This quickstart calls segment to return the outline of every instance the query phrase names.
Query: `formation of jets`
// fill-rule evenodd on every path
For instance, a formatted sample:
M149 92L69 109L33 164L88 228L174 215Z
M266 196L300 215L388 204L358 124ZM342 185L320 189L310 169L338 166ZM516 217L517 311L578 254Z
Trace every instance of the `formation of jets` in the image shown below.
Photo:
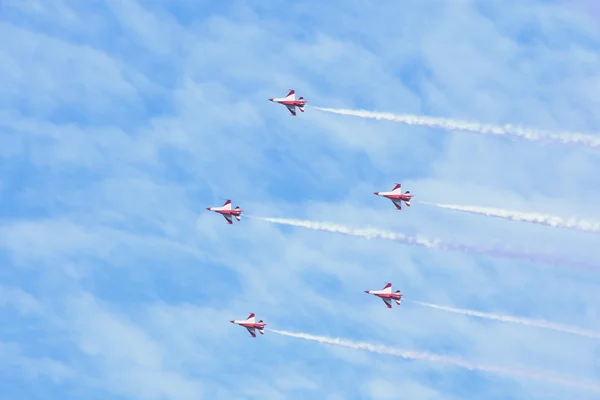
M366 293L376 296L382 299L387 307L388 308L392 308L392 299L398 306L401 305L401 300L404 295L398 290L392 293L392 284L388 282L382 290L365 290ZM231 320L230 322L246 328L252 337L256 339L256 329L262 335L264 332L264 328L267 324L261 320L256 322L254 313L250 313L247 319L243 320Z
M392 293L392 284L387 282L383 289L379 290L365 290L365 293L373 295L382 299L387 308L392 308L392 300L400 307L403 295L399 289ZM410 206L410 202L413 196L409 191L401 193L401 184L397 183L391 191L387 192L374 192L375 195L381 196L391 200L398 210L401 210L402 201L406 206ZM294 90L290 90L286 97L282 98L270 98L269 100L273 102L285 105L290 112L292 116L296 116L296 107L302 112L304 112L304 107L307 102L302 96L296 99ZM241 222L241 216L244 211L238 206L232 208L231 200L226 200L222 207L208 207L207 210L220 214L227 220L228 224L233 224L232 217ZM255 338L257 330L262 335L267 324L260 320L256 322L254 313L250 313L247 319L243 320L231 320L230 322L246 328L252 337Z
M398 210L401 210L401 203L404 202L406 206L410 206L410 201L413 196L408 190L404 193L401 192L401 184L397 183L391 192L374 192L375 195L381 196L390 199L394 204ZM222 215L226 219L229 224L233 224L232 217L234 217L237 221L241 221L241 216L244 211L238 206L232 208L231 200L227 199L222 207L207 207L206 209Z

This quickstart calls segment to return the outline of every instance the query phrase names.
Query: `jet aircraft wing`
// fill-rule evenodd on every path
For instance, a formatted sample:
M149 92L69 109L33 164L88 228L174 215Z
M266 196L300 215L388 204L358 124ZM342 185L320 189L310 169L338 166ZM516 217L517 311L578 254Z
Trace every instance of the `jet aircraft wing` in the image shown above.
M296 116L295 106L293 105L288 105L286 104L287 109L288 109L293 116Z

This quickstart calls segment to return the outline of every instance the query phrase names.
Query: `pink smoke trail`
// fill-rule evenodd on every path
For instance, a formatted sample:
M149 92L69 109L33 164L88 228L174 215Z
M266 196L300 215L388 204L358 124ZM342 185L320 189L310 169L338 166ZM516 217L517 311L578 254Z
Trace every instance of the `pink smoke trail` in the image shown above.
M491 247L484 247L443 241L439 239L430 239L420 236L412 237L397 233L371 228L352 228L329 223L308 221L304 220L248 216L248 218L258 219L277 224L301 227L313 230L322 231L341 234L369 239L381 239L394 241L409 245L441 250L486 255L496 257L545 263L555 265L596 270L599 269L597 265L570 260L558 259L547 255L535 254Z

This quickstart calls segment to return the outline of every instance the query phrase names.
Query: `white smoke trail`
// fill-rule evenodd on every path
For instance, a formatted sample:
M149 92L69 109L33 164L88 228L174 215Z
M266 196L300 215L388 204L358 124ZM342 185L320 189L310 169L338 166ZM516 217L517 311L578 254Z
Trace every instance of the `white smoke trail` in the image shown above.
M335 345L382 354L401 357L405 359L428 361L469 369L509 376L543 381L591 391L600 391L600 386L592 382L583 382L546 374L534 372L501 367L475 363L453 358L424 352L406 351L395 349L380 345L376 345L363 342L356 342L345 339L333 338L302 333L297 333L286 331L269 329L269 331L275 333L286 336L317 342L324 344Z
M455 308L417 301L412 301L412 302L423 306L464 315L477 317L506 322L519 324L527 326L548 329L587 337L596 339L600 339L600 332L585 330L574 327L553 323L541 320L532 320L530 319L482 312L472 310Z
M483 247L449 242L445 242L439 239L428 239L420 236L412 237L397 233L370 228L351 228L335 224L291 219L275 218L248 216L248 218L252 218L278 224L307 228L313 230L322 231L372 239L382 239L396 241L404 244L429 248L434 249L486 255L496 257L546 263L554 265L565 265L571 267L598 270L598 265L575 261L569 259L565 260L555 258L547 255L533 254L505 249L501 249L489 247Z
M494 217L515 221L534 223L552 227L573 229L588 232L600 233L600 222L582 220L574 218L564 219L556 216L534 213L527 213L500 209L472 206L468 206L434 203L421 201L420 204L426 204L441 208Z
M459 121L444 118L423 116L404 114L397 114L377 112L362 110L340 109L313 107L315 109L331 113L381 120L385 120L407 124L439 128L451 131L464 131L488 135L494 135L515 137L534 142L548 142L566 144L581 145L594 148L600 148L600 137L578 133L570 132L564 132L554 133L545 131L514 126L509 124L501 126L473 122Z

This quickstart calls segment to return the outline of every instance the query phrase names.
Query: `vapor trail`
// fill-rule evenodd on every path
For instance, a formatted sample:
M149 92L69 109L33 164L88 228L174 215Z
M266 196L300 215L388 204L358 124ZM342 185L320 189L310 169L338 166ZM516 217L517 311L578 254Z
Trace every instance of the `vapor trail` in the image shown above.
M340 109L313 107L315 109L331 113L381 120L385 120L412 125L426 126L433 128L439 128L451 131L465 131L487 135L493 135L514 137L534 142L547 142L565 144L581 145L594 148L600 148L600 137L572 132L562 132L554 133L546 131L515 126L508 124L501 126L434 117L405 114L397 114L377 112L362 110Z
M506 322L519 324L534 327L547 329L584 336L591 338L600 339L600 332L585 330L574 327L553 323L541 320L532 320L530 319L482 312L472 310L455 308L417 301L412 301L412 302L423 306L464 315L477 317Z
M381 239L395 241L404 244L441 250L461 252L465 253L486 255L496 257L545 263L549 264L597 270L598 266L591 264L569 260L558 259L547 255L535 254L491 247L483 247L449 242L445 242L439 239L430 239L418 236L412 237L397 233L370 228L352 228L329 223L317 222L303 220L249 216L247 217L257 219L269 222L284 225L307 228L313 230L329 232L370 239Z
M425 204L432 205L439 208L447 209L500 218L508 220L533 223L548 226L559 228L565 228L596 233L600 232L600 222L582 220L574 218L564 219L556 216L534 213L527 213L500 209L471 206L444 204L429 202L425 202L421 201L420 203Z
M453 358L424 352L420 352L399 350L380 345L376 345L363 342L356 342L345 339L333 338L322 336L271 329L270 332L286 336L317 342L324 344L334 345L376 353L400 357L406 359L428 361L474 370L521 378L543 381L568 386L574 388L600 392L600 386L594 383L578 381L542 373L507 368L476 363Z

